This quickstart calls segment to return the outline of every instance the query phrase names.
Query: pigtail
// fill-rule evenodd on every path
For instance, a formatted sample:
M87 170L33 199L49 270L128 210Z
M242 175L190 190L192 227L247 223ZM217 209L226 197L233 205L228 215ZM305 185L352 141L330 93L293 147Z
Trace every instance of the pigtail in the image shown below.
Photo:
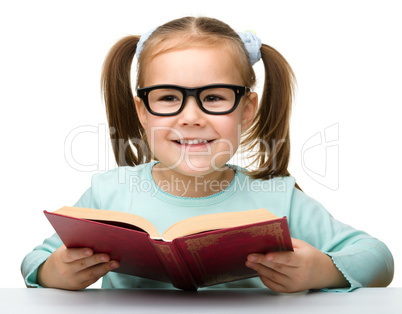
M256 164L257 170L251 171L250 176L256 179L268 179L280 176L289 176L288 167L290 156L290 146L289 123L294 92L295 79L294 74L290 66L281 54L273 48L267 45L263 44L261 48L261 58L264 64L265 72L265 81L260 105L252 126L249 130L243 143L247 146L247 150L255 152L251 156Z
M131 86L131 80L130 76L132 63L136 50L137 44L139 40L139 36L127 36L116 43L111 49L104 63L101 81L101 87L105 102L112 146L116 161L118 166L133 166L150 161L148 145L144 139L145 132L141 125L135 108L135 104ZM133 151L132 146L136 148L137 154Z

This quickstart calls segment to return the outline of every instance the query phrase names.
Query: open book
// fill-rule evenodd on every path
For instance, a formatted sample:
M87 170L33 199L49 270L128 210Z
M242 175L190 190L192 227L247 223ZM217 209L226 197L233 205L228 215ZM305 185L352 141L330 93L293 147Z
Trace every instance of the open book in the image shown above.
M73 207L63 207L52 213L78 218L91 220L118 225L128 224L143 230L148 233L151 239L167 241L171 241L176 238L205 231L228 228L257 223L276 219L280 218L265 209L260 209L237 212L231 212L203 215L192 217L178 222L169 227L161 236L154 225L149 221L142 217L134 214L122 212L107 210Z
M172 283L177 288L188 290L194 290L199 287L253 277L258 274L244 265L249 253L266 253L270 251L292 250L291 240L286 217L280 218L265 209L259 209L246 211L221 213L197 216L180 221L172 225L161 235L152 223L140 216L134 214L108 210L72 207L63 207L53 212L43 211L63 242L68 247L91 247L94 251L110 254L112 259L120 260L120 266L116 272Z

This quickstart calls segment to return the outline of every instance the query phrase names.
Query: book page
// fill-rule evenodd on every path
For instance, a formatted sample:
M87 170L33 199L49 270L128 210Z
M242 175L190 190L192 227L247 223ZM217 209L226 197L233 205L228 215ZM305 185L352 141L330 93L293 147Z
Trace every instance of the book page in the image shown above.
M185 219L174 224L167 229L162 235L162 239L165 241L171 241L176 238L188 235L207 231L241 226L266 221L277 219L280 218L263 208L259 209L237 212L229 212L197 216Z
M154 225L146 219L140 216L130 213L121 212L109 210L95 209L89 208L71 207L65 206L53 212L53 213L83 219L108 222L108 221L112 221L119 222L125 224L129 224L137 227L143 230L148 233L151 238L159 238L160 236L158 231Z

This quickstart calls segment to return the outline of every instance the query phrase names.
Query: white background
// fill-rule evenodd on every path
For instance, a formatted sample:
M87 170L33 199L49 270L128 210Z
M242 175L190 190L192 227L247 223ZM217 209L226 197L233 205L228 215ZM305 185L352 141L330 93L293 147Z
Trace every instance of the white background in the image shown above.
M293 67L298 81L298 88L291 122L292 156L289 170L306 193L319 201L338 219L383 240L393 252L396 268L393 286L402 286L402 258L400 238L401 214L401 152L400 145L401 125L402 47L400 37L402 27L401 10L397 1L154 1L36 1L2 1L0 5L0 35L1 169L1 229L0 287L25 287L19 268L23 257L53 231L42 212L73 204L89 186L91 174L115 167L108 141L105 110L100 93L100 78L102 63L110 47L123 36L142 33L169 20L187 15L205 15L221 19L237 30L254 29L263 41L280 51ZM66 152L84 167L79 168L65 157L65 140L70 148ZM263 85L260 62L255 67L260 79L259 86Z

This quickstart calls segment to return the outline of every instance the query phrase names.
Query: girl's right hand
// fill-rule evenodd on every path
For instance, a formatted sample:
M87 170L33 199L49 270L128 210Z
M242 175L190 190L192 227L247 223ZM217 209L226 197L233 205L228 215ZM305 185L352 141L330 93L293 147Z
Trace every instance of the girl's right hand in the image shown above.
M110 256L108 254L100 253L94 254L92 249L88 248L67 248L63 245L53 252L49 258L40 266L38 270L37 281L40 286L51 288L57 288L71 290L80 290L85 288L92 284L105 275L110 271L119 267L118 261L110 260Z

